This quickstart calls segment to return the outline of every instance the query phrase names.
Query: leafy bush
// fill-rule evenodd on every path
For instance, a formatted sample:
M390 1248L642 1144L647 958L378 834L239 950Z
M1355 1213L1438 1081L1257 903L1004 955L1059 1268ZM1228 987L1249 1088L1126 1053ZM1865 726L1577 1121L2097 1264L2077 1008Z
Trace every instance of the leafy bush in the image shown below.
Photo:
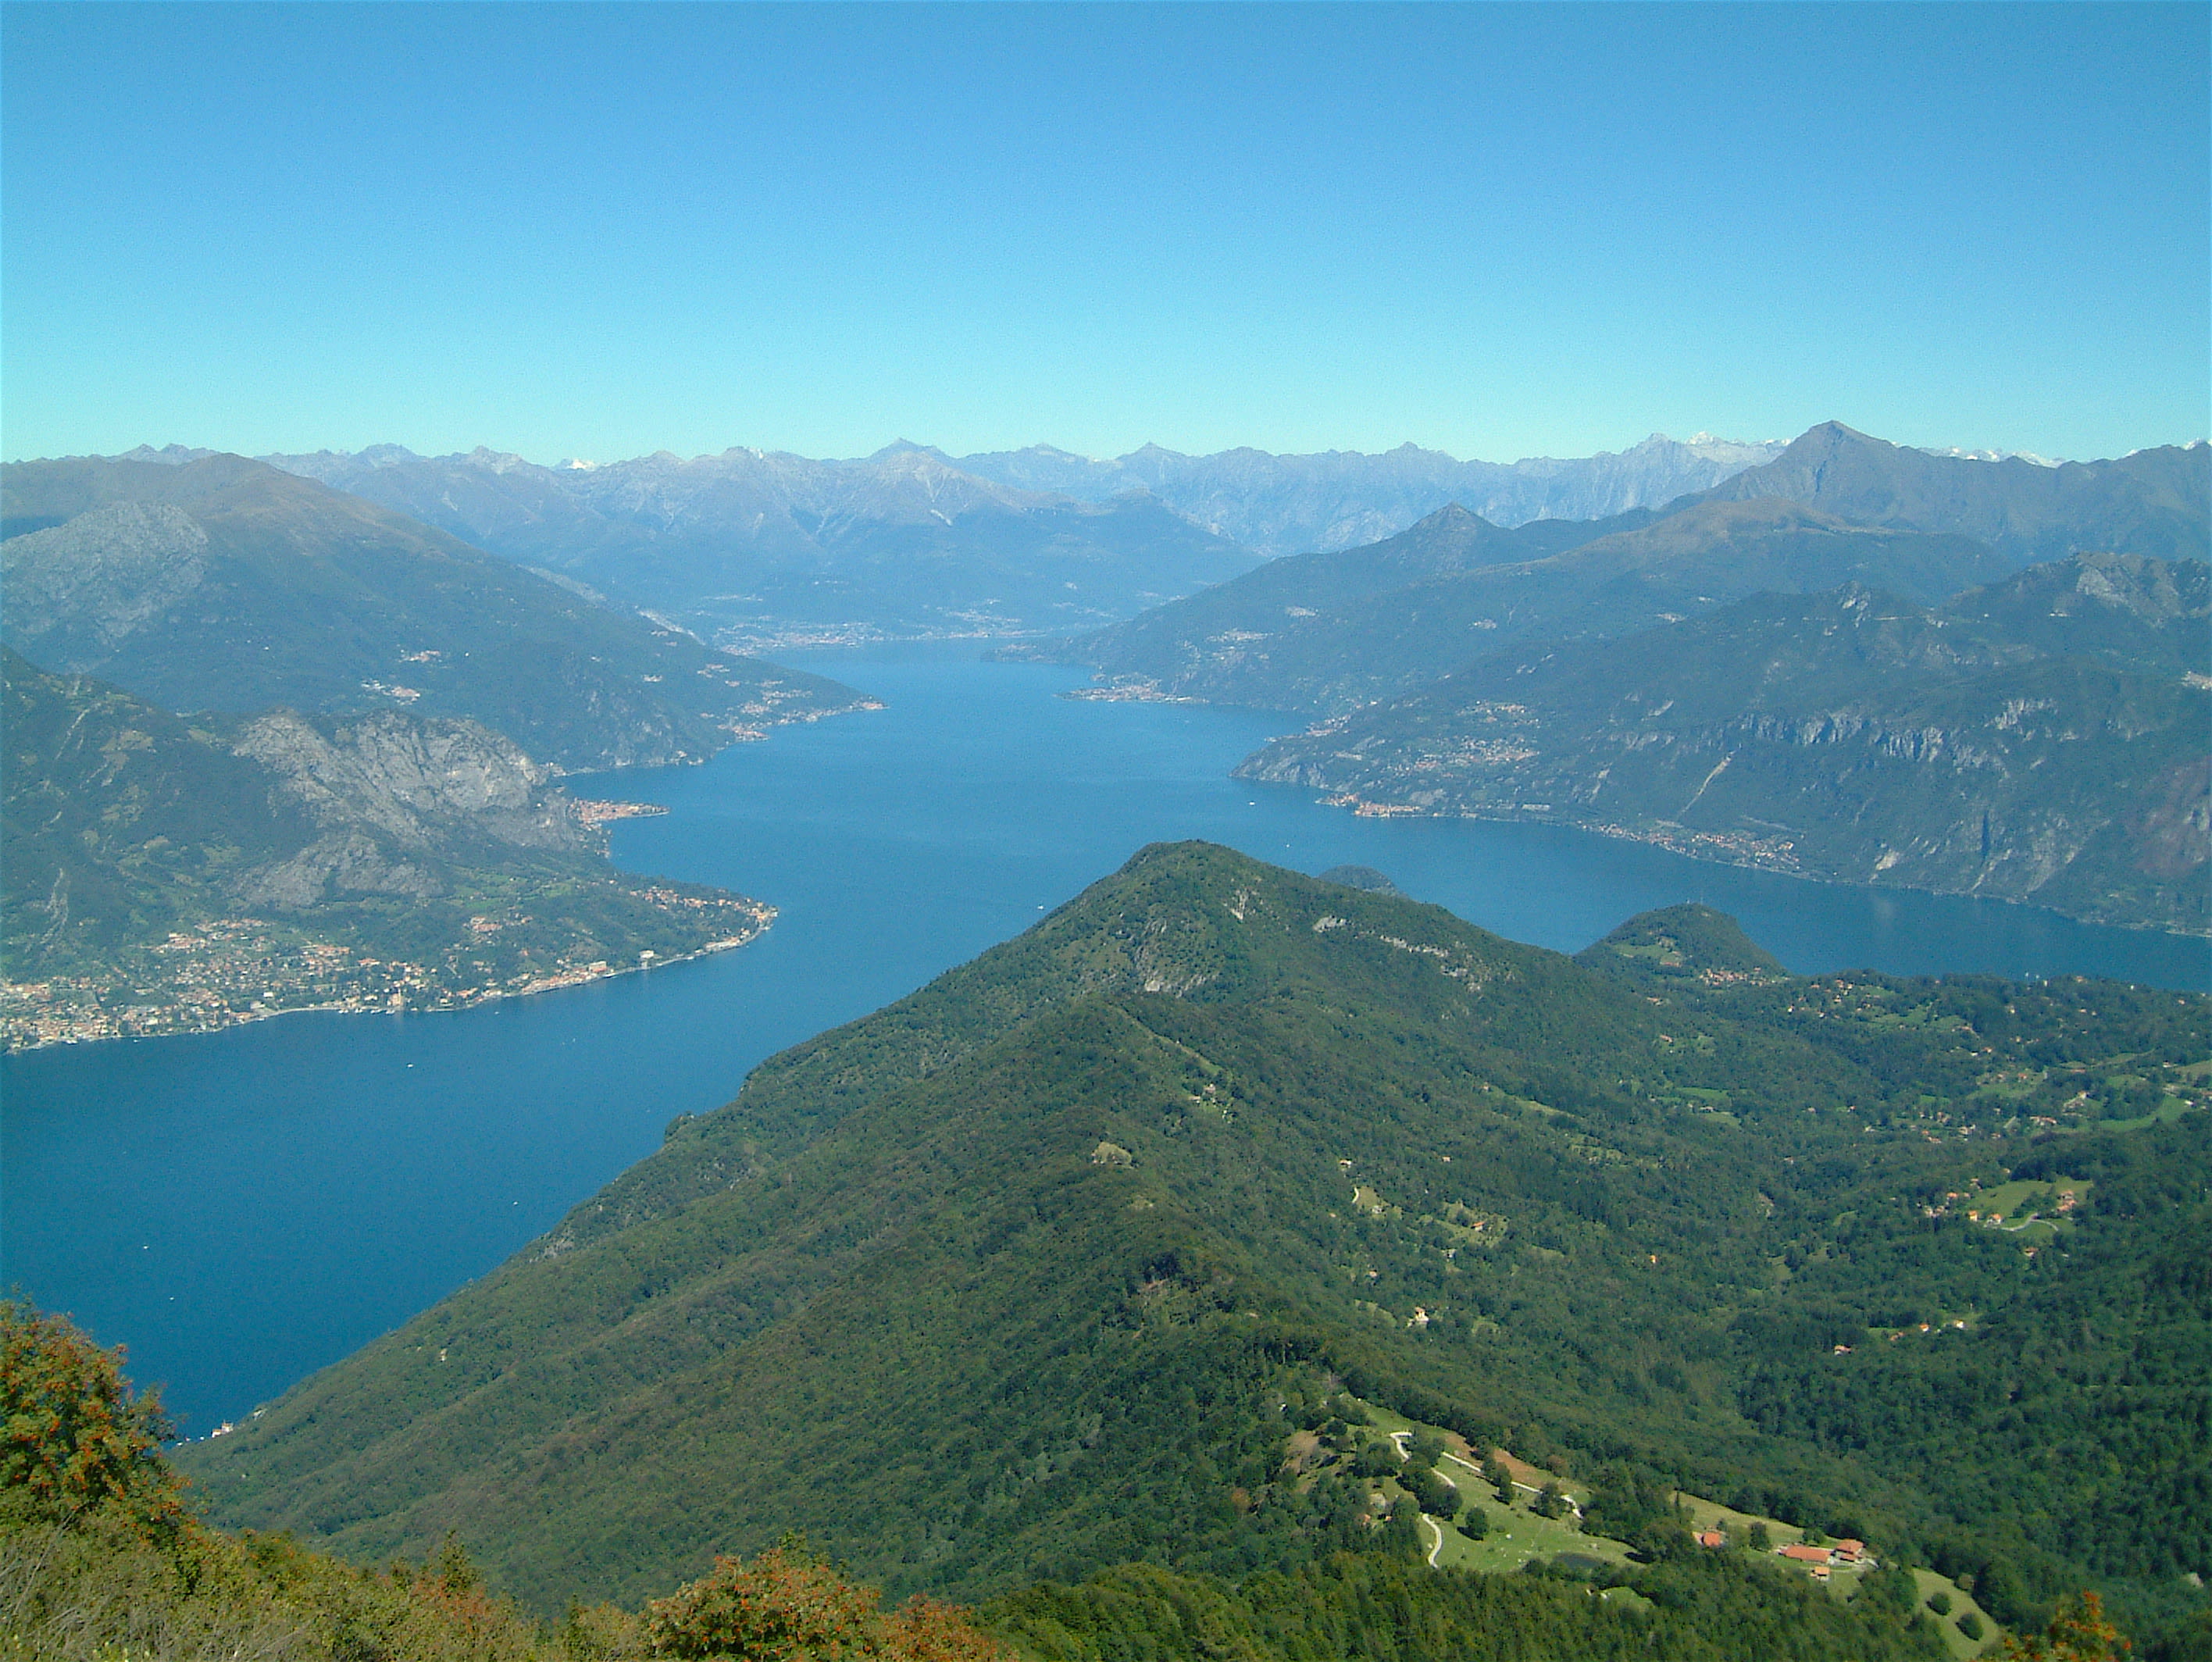
M1000 1643L973 1628L955 1607L918 1598L889 1617L880 1613L878 1590L851 1582L795 1543L786 1543L747 1561L722 1556L708 1575L648 1605L645 1625L653 1655L690 1659L742 1658L750 1662L986 1662L1005 1655Z
M64 1520L92 1507L113 1507L143 1527L173 1527L181 1516L178 1479L156 1451L171 1429L153 1394L133 1398L121 1374L122 1350L103 1350L64 1318L46 1316L14 1300L0 1300L0 1489L20 1495L38 1512Z

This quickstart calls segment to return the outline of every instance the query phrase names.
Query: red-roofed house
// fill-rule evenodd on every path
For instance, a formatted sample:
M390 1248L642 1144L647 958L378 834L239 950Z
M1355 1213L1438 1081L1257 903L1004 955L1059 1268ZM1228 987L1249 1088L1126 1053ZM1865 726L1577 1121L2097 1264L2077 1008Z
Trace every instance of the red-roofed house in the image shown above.
M1830 1549L1807 1545L1800 1544L1784 1546L1779 1550L1779 1556L1796 1562L1826 1566L1831 1562Z
M1708 1548L1719 1548L1726 1545L1726 1537L1723 1532L1717 1531L1707 1531L1697 1534L1695 1538L1697 1544Z

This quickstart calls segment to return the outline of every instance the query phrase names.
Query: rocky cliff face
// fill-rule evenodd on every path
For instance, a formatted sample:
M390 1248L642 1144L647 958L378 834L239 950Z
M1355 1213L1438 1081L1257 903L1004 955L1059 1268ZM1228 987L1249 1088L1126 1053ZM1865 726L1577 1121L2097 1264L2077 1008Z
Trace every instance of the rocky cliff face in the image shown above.
M319 823L360 823L410 847L429 847L458 834L489 838L517 847L582 851L593 845L566 798L548 789L549 775L510 742L476 723L415 719L388 714L318 726L291 713L279 711L246 723L234 746L235 753L258 761L280 778L282 790L299 801Z
M585 854L598 846L566 797L549 788L549 775L509 742L475 723L422 720L387 714L319 726L289 712L278 712L249 721L233 744L234 753L258 763L273 776L273 792L302 809L321 832L312 843L241 882L238 893L246 905L299 910L335 895L380 894L424 897L446 892L438 859L489 843L513 849Z
M126 502L112 503L54 526L0 543L0 584L4 584L9 634L28 652L50 656L56 662L113 649L199 585L207 573L208 533L190 516L173 505Z

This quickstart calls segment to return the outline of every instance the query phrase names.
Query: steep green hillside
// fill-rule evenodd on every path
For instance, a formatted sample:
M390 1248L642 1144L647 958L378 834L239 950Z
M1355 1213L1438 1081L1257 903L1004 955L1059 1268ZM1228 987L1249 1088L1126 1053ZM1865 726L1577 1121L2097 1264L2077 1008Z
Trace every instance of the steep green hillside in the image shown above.
M1608 642L1545 645L1504 652L1411 696L1274 742L1239 766L1238 775L1315 787L1357 809L1544 818L1650 840L1692 855L1812 876L2033 901L2094 921L2203 932L2212 926L2205 740L2212 695L2172 668L2148 672L2045 652L2075 646L2068 620L2042 606L2021 640L2001 626L2054 590L2075 597L2084 583L2108 584L2102 567L2075 561L1964 598L1963 611L1938 615L1862 588L1804 598L1763 596L1698 618ZM2136 664L2203 650L2202 625L2169 604L2170 622L2100 603L2083 615L2082 646ZM2203 587L2203 567L2137 561L2146 594Z
M691 636L611 610L412 520L256 462L218 454L179 465L98 458L14 464L0 470L0 504L13 535L0 549L5 642L51 671L97 675L171 710L241 713L281 707L343 717L386 711L482 722L563 771L702 759L776 722L811 719L863 703L860 695L823 678L710 652Z
M2168 1563L2131 1538L2055 1549L2031 1526L2037 1514L2094 1517L2121 1450L2159 1494L2202 1481L2207 1440L2172 1393L2112 1396L2074 1464L2027 1479L2008 1421L1950 1426L1960 1458L1986 1460L1992 1482L1938 1488L1903 1441L1838 1452L1826 1419L1773 1424L1762 1381L1832 1362L1900 1366L1936 1347L1996 1367L2003 1313L2073 1285L2067 1233L2087 1216L2148 1261L2182 1247L2212 1168L2197 1108L2207 1002L2103 985L1802 980L1698 964L1729 931L1660 920L1679 964L1631 931L1601 968L1493 937L1432 907L1300 876L1204 844L1153 847L1030 931L884 1010L770 1060L724 1111L672 1125L665 1146L505 1267L187 1458L219 1517L300 1530L354 1555L415 1550L453 1528L528 1601L637 1593L794 1526L892 1587L988 1594L1139 1558L1192 1572L1302 1574L1364 1529L1364 1491L1315 1448L1342 1435L1343 1388L1595 1486L1629 1528L1655 1472L1708 1495L1755 1490L1765 1513L1876 1542L1884 1556L1973 1558L2012 1598L2008 1620L2092 1574L2148 1608L2174 1602ZM2099 1186L2035 1242L1981 1222L1959 1198L2147 1099L2167 1117L2082 1155ZM2179 1365L2206 1317L2154 1280L2139 1328ZM2115 1333L2052 1326L2047 1342L2081 1370L2112 1366ZM2162 1174L2106 1218L2118 1162ZM2195 1564L2207 1544L2174 1531L2172 1550Z
M1288 710L1340 712L1408 691L1519 640L1619 637L1763 591L1803 593L1857 580L1932 602L2005 573L2009 563L1970 539L1859 527L1786 501L1702 505L1623 529L1537 522L1509 534L1460 514L1487 535L1440 537L1446 514L1375 549L1316 559L1309 573L1282 570L1289 561L1074 643L1066 655L1173 695ZM1425 531L1461 556L1418 573L1398 549ZM1504 551L1540 537L1571 545L1538 556Z
M532 1619L491 1586L450 1536L422 1563L349 1564L280 1536L210 1530L195 1514L157 1443L161 1415L121 1380L118 1353L100 1352L67 1323L0 1300L0 1405L11 1431L0 1473L0 1655L13 1662L120 1662L128 1658L270 1658L289 1662L646 1662L647 1658L840 1659L842 1662L1040 1662L1126 1657L1397 1662L1588 1662L1595 1657L1728 1662L1751 1656L1814 1662L1942 1662L1944 1644L1914 1608L1916 1579L1893 1568L1865 1576L1849 1605L1786 1568L1736 1552L1707 1553L1670 1530L1638 1563L1607 1563L1600 1586L1563 1554L1530 1575L1474 1574L1425 1565L1406 1499L1363 1544L1292 1573L1225 1580L1130 1563L1074 1585L1033 1584L975 1613L922 1598L886 1611L875 1588L856 1584L797 1543L781 1543L748 1561L722 1556L702 1577L634 1610L569 1599L558 1623ZM1368 1455L1411 1477L1428 1444L1404 1459L1370 1438Z
M0 908L0 1036L9 1045L205 1028L289 1008L379 1009L468 1003L742 942L757 933L773 913L760 903L711 889L625 876L606 864L600 836L512 743L476 725L391 713L312 720L287 713L187 721L90 678L48 676L0 646L0 762L4 762L4 892Z

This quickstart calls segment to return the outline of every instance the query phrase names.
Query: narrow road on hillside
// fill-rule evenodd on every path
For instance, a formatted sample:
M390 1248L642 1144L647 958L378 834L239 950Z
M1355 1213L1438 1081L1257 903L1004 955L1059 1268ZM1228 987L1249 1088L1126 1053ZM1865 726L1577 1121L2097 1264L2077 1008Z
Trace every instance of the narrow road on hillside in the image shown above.
M1410 1460L1407 1442L1414 1434L1409 1430L1386 1433L1401 1461ZM1480 1479L1483 1476L1480 1467L1448 1448L1442 1452L1440 1458L1457 1465ZM1584 1516L1581 1507L1571 1496L1562 1494L1570 1515L1579 1524ZM1541 1495L1539 1488L1514 1479L1512 1487L1533 1497ZM1455 1481L1453 1485L1455 1489L1461 1486Z

